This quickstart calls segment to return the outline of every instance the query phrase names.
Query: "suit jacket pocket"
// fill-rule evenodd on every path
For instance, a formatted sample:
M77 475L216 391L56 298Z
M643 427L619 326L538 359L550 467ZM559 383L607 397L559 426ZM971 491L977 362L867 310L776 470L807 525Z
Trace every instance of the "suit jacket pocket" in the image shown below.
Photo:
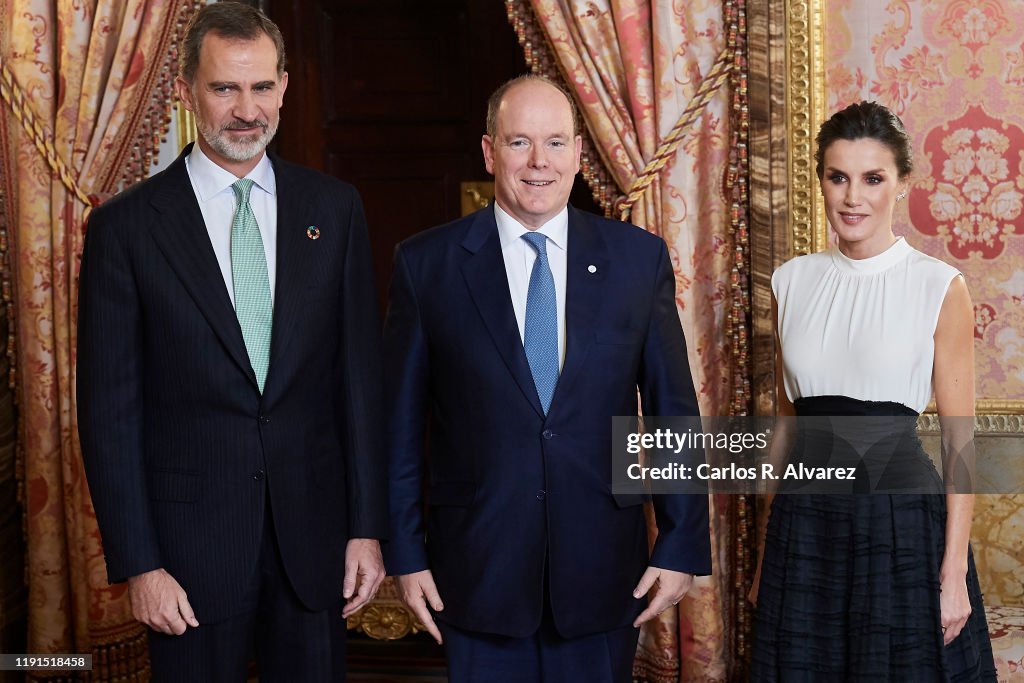
M476 492L476 484L472 482L443 481L434 483L428 490L427 497L429 508L428 517L428 541L433 538L453 540L465 538L471 526L476 512L472 506Z
M199 474L194 472L161 470L153 470L148 480L150 500L189 503L198 499L201 487L201 479Z

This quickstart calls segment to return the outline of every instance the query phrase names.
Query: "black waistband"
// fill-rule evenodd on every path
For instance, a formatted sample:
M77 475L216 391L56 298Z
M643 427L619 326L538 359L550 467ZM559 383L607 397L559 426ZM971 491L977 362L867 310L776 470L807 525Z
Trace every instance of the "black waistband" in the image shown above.
M826 395L800 398L793 402L798 416L883 416L918 417L918 412L899 402L877 401L865 401L844 396Z

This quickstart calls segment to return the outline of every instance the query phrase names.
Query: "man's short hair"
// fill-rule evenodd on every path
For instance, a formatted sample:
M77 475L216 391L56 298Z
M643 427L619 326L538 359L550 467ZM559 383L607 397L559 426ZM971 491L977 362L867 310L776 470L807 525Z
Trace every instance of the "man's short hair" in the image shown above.
M544 76L535 74L525 74L506 81L493 92L488 100L486 123L486 134L492 138L496 137L498 110L505 95L512 88L520 84L528 82L540 82L551 86L560 92L566 99L569 105L572 119L573 131L574 136L579 134L579 123L578 110L574 99L564 86Z
M277 54L277 76L283 75L286 59L283 37L277 25L258 9L241 2L225 1L206 5L195 13L187 25L181 52L182 56L179 67L179 73L187 83L192 84L199 66L199 58L203 40L208 33L213 32L222 38L246 41L258 40L261 35L266 35L273 41Z

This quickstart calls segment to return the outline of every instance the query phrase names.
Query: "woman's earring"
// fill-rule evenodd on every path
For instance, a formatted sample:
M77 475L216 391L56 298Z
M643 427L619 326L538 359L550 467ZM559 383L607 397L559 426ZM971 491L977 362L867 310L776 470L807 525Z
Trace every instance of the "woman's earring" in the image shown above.
M897 202L902 200L905 198L906 194L905 192L901 192L901 193L897 195L896 200Z

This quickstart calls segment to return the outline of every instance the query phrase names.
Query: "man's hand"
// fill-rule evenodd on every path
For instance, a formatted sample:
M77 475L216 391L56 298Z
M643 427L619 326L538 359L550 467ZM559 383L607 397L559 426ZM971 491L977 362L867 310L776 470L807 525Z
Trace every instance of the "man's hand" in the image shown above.
M375 539L354 538L347 542L345 557L345 573L343 585L343 596L346 601L342 614L343 618L347 618L373 599L385 577L385 573L379 541Z
M171 575L161 568L131 577L128 581L129 595L133 615L135 619L155 630L170 635L180 635L186 631L187 626L198 627L199 624L187 599L186 593L179 584Z
M648 594L651 588L657 583L657 588L647 607L635 620L633 626L637 627L660 614L668 608L677 604L686 594L692 585L694 576L690 574L649 566L641 578L633 593L634 598L639 599Z
M750 603L755 607L757 606L762 569L763 557L763 551L759 556L750 590L749 590L747 598Z
M435 639L438 644L442 644L442 637L426 603L436 612L442 611L444 607L429 569L410 574L402 575L396 577L400 598L424 626L427 632Z

